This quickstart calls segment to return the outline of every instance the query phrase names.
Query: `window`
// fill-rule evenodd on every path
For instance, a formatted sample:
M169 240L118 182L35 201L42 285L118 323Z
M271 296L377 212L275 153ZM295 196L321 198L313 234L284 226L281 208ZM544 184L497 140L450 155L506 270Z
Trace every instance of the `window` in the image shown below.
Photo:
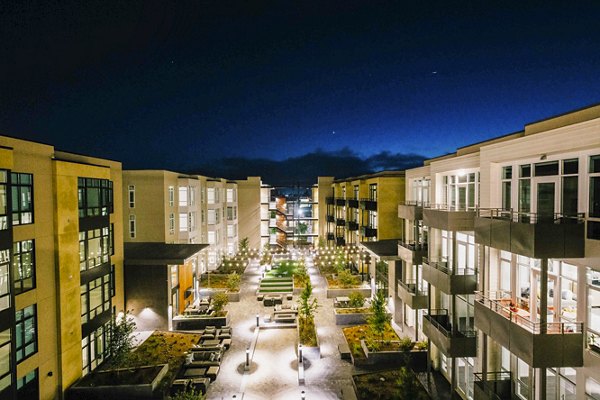
M502 208L505 210L510 210L512 206L511 203L511 193L512 195L511 189L512 169L511 165L506 167L503 167L502 172Z
M129 234L132 239L136 238L136 216L132 214L130 215L129 216Z
M109 336L109 321L105 325L101 326L88 336L82 338L82 375L85 375L92 371L103 361L107 354L107 344Z
M378 221L377 212L375 211L369 211L369 227L375 229L379 228L378 227Z
M79 217L106 216L113 212L113 182L106 179L86 178L78 178L78 191Z
M189 212L188 215L188 231L191 232L195 230L196 226L196 213L194 212Z
M169 186L168 189L168 197L169 205L170 207L174 206L174 199L175 197L174 192L174 188L173 186Z
M10 329L0 332L0 392L6 388L11 385L11 336Z
M14 243L13 248L13 274L15 294L22 293L35 287L35 259L34 240L27 240Z
M216 196L216 192L215 188L207 188L207 203L210 204L215 204L216 200L217 202Z
M170 234L174 234L175 228L175 220L174 213L170 213L169 218L169 232Z
M453 209L463 210L476 208L477 204L475 199L478 198L478 187L479 173L474 173L459 172L455 175L449 175L444 177L443 183L442 200L447 205Z
M12 221L13 225L29 224L33 223L33 175L25 173L11 173L12 207Z
M230 203L235 202L235 189L231 188L230 190L229 187L226 191L226 201Z
M227 207L227 219L228 221L232 221L236 219L237 218L236 211L236 207Z
M559 171L559 162L557 161L550 161L552 162L536 163L535 166L535 175L536 177L541 176L551 176L558 175Z
M208 231L208 243L212 245L216 244L216 232L212 231Z
M7 183L7 170L0 170L0 230L4 230L8 229L8 206Z
M80 286L81 323L84 324L92 320L99 315L110 310L111 306L111 282L111 277L109 273Z
M27 374L21 378L17 380L17 398L22 399L39 399L39 376L38 369L35 369Z
M192 186L190 186L189 189L189 204L190 206L194 206L196 203L196 188Z
M589 200L589 216L595 218L600 218L600 155L597 155L590 157L590 165L589 169L590 177Z
M179 266L177 265L171 265L170 267L171 285L171 289L175 288L179 286Z
M128 188L129 207L134 209L135 205L135 186L133 185L129 185Z
M115 269L115 265L111 265L110 274L110 297L114 297L116 293L116 280Z
M356 184L353 188L353 198L357 200L359 199L359 186L357 185Z
M235 236L235 225L227 225L227 234L228 238L234 238Z
M179 216L179 231L182 232L186 232L188 229L188 217L187 213L180 213Z
M179 189L179 206L182 207L187 207L188 203L188 187L186 186L180 186Z
M16 361L19 362L37 352L37 330L36 305L34 304L16 312L15 323Z
M217 215L216 210L212 209L209 209L208 212L208 224L212 224L213 225L217 223Z
M9 277L10 257L10 253L8 249L4 250L0 250L0 311L5 309L10 306L10 286Z
M369 200L373 201L377 201L377 184L370 184L369 187Z
M530 179L519 179L519 212L527 213L531 211L531 183Z
M110 241L109 228L107 227L87 231L79 232L79 247L80 269L81 271L88 270L109 262L110 252ZM135 238L135 219L134 222L134 236Z

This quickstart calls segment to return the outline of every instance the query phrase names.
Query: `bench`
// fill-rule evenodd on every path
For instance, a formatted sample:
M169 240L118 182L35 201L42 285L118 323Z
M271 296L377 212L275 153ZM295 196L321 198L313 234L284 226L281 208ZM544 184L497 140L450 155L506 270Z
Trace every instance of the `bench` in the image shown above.
M217 376L219 372L220 368L219 366L212 366L211 368L210 366L206 372L206 376L212 381L216 380Z
M190 387L191 387L197 392L199 392L203 394L206 394L206 392L210 383L210 379L208 378L193 378L190 383Z
M291 313L282 313L274 315L273 320L275 322L295 322L296 319L296 315Z
M338 350L340 354L341 359L346 360L351 360L351 352L347 342L341 342L343 343L338 344Z

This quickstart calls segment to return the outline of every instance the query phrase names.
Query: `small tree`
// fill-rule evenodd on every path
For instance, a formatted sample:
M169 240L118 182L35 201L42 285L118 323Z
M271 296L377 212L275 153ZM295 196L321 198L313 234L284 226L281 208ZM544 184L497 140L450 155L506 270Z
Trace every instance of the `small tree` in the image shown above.
M129 355L134 347L135 337L134 333L136 329L136 323L128 311L123 318L119 320L112 319L109 326L110 332L110 338L108 342L108 351L113 367L118 368L122 368L128 359Z
M248 252L249 248L249 241L248 237L244 237L244 238L240 240L238 247L239 252L243 254Z
M356 280L349 270L345 269L338 273L338 279L342 287L347 288L352 286L355 285Z
M241 277L235 271L228 275L226 285L229 291L232 292L236 292L238 291L240 287Z
M207 397L200 392L196 392L193 388L191 389L177 392L175 395L168 397L172 400L203 400Z
M217 312L217 313L223 310L224 307L228 304L229 300L227 294L222 292L219 292L212 296L212 302L211 302L213 310Z
M356 308L360 308L364 306L365 301L365 297L358 291L354 291L350 293L348 297L349 297L350 301L349 300L350 307Z
M391 317L387 312L385 307L386 303L385 295L383 291L379 290L372 301L371 306L371 315L368 319L367 323L368 322L371 332L379 336L380 340L383 340L384 333L391 319Z
M296 276L296 281L300 287L305 286L308 281L309 283L310 279L308 273L305 266L303 260L295 270L294 273L295 278Z
M309 280L300 295L299 302L299 325L300 343L311 346L316 346L317 344L314 322L314 314L318 307L317 299L312 298L312 286Z
M426 393L424 389L418 381L416 377L412 371L404 366L400 368L398 379L396 380L397 390L397 398L402 399L423 400L429 398Z

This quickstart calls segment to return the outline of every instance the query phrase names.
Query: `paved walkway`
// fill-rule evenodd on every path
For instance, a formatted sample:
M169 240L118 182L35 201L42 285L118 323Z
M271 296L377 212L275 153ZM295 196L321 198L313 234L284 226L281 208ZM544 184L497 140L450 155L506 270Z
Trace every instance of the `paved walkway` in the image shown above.
M207 399L232 399L257 400L271 399L278 400L300 399L303 390L307 399L342 399L342 390L351 391L351 376L355 369L349 362L341 360L336 346L344 340L340 327L335 325L332 300L326 298L326 288L325 281L311 265L307 265L314 289L313 292L320 306L316 316L316 324L321 350L321 359L308 359L305 363L305 385L298 384L297 360L296 350L297 346L296 329L260 329L257 336L250 371L244 372L246 349L251 346L255 333L257 313L261 318L272 310L256 300L255 293L261 271L260 266L255 262L250 264L242 278L240 303L230 303L227 307L230 313L230 322L233 332L233 346L225 353L218 379L209 387ZM298 302L295 295L293 302Z

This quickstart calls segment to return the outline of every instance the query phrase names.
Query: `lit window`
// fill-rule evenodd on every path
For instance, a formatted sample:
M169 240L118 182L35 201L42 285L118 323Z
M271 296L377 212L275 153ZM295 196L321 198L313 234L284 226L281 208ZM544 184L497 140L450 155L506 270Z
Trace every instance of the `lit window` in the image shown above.
M34 240L27 240L14 243L13 248L13 280L14 282L15 294L18 294L34 288L35 284L35 259Z
M16 358L17 362L19 362L37 352L37 329L36 306L35 304L16 311L15 324Z
M179 216L179 231L182 232L186 232L188 229L188 217L187 213L180 213Z
M33 175L24 173L11 173L12 207L12 219L13 225L33 224Z
M129 215L129 234L132 239L136 237L136 216L134 215Z
M174 188L173 186L169 186L168 190L168 194L169 206L174 206L174 199L175 197L174 192Z
M182 207L186 207L188 204L188 187L186 186L183 186L179 187L179 206Z
M134 208L135 206L135 186L133 185L129 185L128 187L129 205L130 208Z

